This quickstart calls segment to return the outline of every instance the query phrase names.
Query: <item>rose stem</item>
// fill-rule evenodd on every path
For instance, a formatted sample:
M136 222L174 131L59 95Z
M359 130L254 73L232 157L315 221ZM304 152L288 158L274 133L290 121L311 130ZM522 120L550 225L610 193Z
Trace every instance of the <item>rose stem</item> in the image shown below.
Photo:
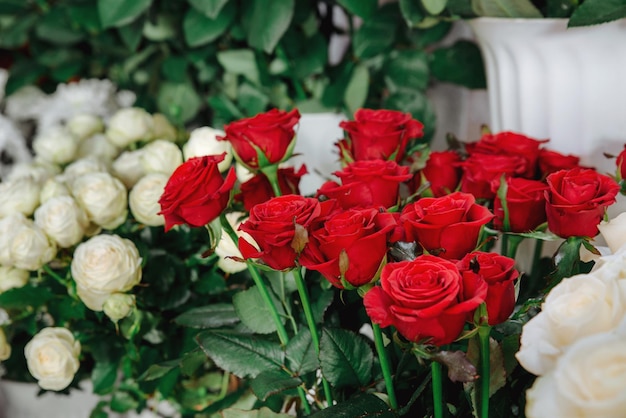
M489 401L490 379L490 335L491 327L485 324L478 327L478 333L480 345L480 363L481 367L480 380L480 418L488 418L489 414Z
M501 255L502 255L506 256L508 253L508 236L506 233L502 233L501 238Z
M279 166L275 165L272 165L261 168L261 172L266 175L271 185L275 197L278 197L282 195L279 185L277 171Z
M544 241L539 239L535 240L535 245L532 264L531 277L535 277L538 273L539 263L543 251L543 247Z
M389 400L390 405L392 409L397 410L398 406L393 385L393 381L389 359L383 343L382 333L378 324L372 322L372 326L375 344L376 349L379 357Z
M432 384L433 388L434 417L435 418L443 418L443 406L442 383L442 368L441 364L436 361L431 361Z
M296 267L293 271L297 287L302 304L308 326L311 333L313 344L317 354L319 357L320 351L319 334L313 315L307 290L305 286L300 267ZM328 406L333 406L333 401L332 394L330 386L327 380L322 375L322 382L325 396Z

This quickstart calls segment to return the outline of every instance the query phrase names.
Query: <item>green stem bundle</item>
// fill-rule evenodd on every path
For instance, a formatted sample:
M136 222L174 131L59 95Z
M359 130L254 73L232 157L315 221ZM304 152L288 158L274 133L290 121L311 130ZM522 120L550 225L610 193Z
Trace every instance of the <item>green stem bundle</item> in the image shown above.
M382 333L378 324L372 322L372 326L374 337L375 345L380 361L387 392L389 403L392 409L397 410L398 406L394 388L390 364L384 344L383 345Z

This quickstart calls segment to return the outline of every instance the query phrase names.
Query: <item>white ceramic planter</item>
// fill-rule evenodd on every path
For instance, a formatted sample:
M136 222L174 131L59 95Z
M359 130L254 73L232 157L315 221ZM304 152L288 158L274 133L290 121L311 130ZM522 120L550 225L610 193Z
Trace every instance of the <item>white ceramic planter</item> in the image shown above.
M567 29L566 19L527 19L481 18L469 21L483 54L486 67L490 108L490 126L493 131L512 130L538 138L549 138L548 147L560 152L580 155L583 164L596 167L602 172L614 172L614 161L603 157L604 152L618 154L626 141L626 78L624 74L626 67L626 19L601 25Z

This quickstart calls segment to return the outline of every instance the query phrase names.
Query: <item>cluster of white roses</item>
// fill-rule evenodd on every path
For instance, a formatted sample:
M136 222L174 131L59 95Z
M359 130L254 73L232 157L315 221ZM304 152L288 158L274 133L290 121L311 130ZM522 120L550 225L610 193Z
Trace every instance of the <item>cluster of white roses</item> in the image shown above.
M539 377L527 394L526 415L531 418L608 417L624 416L626 409L626 289L626 212L608 222L603 222L599 228L613 254L596 259L596 264L590 273L578 275L565 279L551 290L542 306L542 311L524 326L521 338L521 347L516 357L524 368Z

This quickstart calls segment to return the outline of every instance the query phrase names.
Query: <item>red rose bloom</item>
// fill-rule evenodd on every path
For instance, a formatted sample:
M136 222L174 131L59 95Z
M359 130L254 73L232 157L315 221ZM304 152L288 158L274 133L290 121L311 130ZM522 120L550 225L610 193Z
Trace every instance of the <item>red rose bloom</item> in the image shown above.
M460 166L461 158L457 152L449 150L450 151L435 151L431 152L424 168L416 173L409 185L412 193L418 190L422 182L422 177L430 183L430 189L434 197L440 197L455 191L460 181L462 171Z
M367 313L373 322L383 327L393 326L407 339L414 342L427 343L439 346L451 343L460 335L467 317L484 301L487 294L487 284L477 276L462 276L454 263L434 256L424 255L413 260L387 264L382 271L380 283L365 294L363 302Z
M229 140L238 159L251 170L259 169L259 163L258 148L270 165L276 164L285 160L290 157L294 145L293 141L295 136L294 127L301 118L297 108L289 112L273 109L267 112L251 117L232 122L224 127L226 135L217 139L222 140Z
M399 188L401 183L410 179L409 167L399 165L393 161L373 160L369 161L356 161L350 164L341 171L335 172L334 175L340 178L342 185L332 182L327 182L318 190L317 195L333 199L337 199L341 207L345 208L358 207L381 207L388 208L398 204Z
M500 178L503 174L514 177L519 176L524 173L525 167L525 161L521 156L499 155L495 155L479 153L473 153L462 163L463 175L461 181L461 191L472 194L478 199L493 199L495 195L491 188L491 183L496 179Z
M268 179L264 174L259 172L251 179L240 185L240 193L235 196L235 199L242 202L246 210L249 211L257 204L265 202L274 197L273 189ZM299 187L300 180L303 175L307 173L306 166L302 165L297 173L293 167L283 168L278 169L277 174L279 187L282 195L293 194L300 194Z
M206 225L219 216L222 211L229 205L230 193L236 181L235 170L231 168L224 179L218 169L218 163L224 160L225 153L218 156L214 155L192 158L185 162L176 169L169 179L159 200L161 212L165 219L165 231L169 230L174 226L180 224L188 224L194 227L200 227Z
M624 148L622 151L617 157L616 162L617 172L618 176L622 179L626 179L626 144Z
M474 197L469 194L457 192L438 198L423 198L404 207L401 213L399 222L405 233L405 241L415 241L429 252L436 252L441 257L448 259L459 259L476 248L481 227L489 222L494 216L488 209L475 203Z
M321 212L320 201L298 195L286 195L280 197L276 197L253 207L247 220L240 225L239 229L246 232L254 239L255 243L250 243L243 238L239 238L239 249L245 259L253 258L261 260L274 270L284 270L294 268L296 264L297 253L292 246L297 224L307 229L315 218L319 216Z
M547 177L551 173L562 170L571 169L579 166L580 158L573 155L565 155L555 151L546 149L540 149L539 155L538 164L542 179Z
M382 261L386 258L388 236L395 225L395 220L393 215L389 213L380 213L376 208L367 209L350 209L332 214L315 222L309 233L309 241L300 258L301 264L311 270L319 271L330 283L339 288L343 288L341 280L341 258L347 256L348 265L344 267L344 279L353 286L357 287L370 282L374 279Z
M471 278L468 276L475 276L487 283L487 294L485 300L488 316L488 321L489 325L496 325L506 321L512 313L515 306L515 288L514 281L519 277L519 273L515 268L515 260L495 253L477 252L473 252L465 256L457 265L464 278ZM466 280L467 285L463 291L468 292L469 296L475 294L476 290L471 287L477 283L475 280Z
M339 126L347 132L348 138L340 143L339 148L350 153L353 160L357 161L361 160L392 159L398 162L402 160L408 142L412 139L423 137L423 124L413 118L410 113L391 110L358 109L354 116L355 121L342 121Z
M547 220L549 229L558 236L565 238L572 236L578 236L595 237L599 232L597 226L603 218L606 208L616 202L615 198L620 188L616 181L608 176L600 174L593 169L576 168L569 170L562 170L549 175L547 179L549 189L545 191Z
M518 233L532 231L538 226L546 221L545 202L545 192L548 188L547 184L539 181L520 178L506 178L507 188L506 201L509 214L510 232L516 232ZM494 223L494 227L499 230L503 230L504 211L500 199L496 197L494 200L494 206L493 210L495 215ZM495 180L492 186L494 192L497 192L500 182Z

